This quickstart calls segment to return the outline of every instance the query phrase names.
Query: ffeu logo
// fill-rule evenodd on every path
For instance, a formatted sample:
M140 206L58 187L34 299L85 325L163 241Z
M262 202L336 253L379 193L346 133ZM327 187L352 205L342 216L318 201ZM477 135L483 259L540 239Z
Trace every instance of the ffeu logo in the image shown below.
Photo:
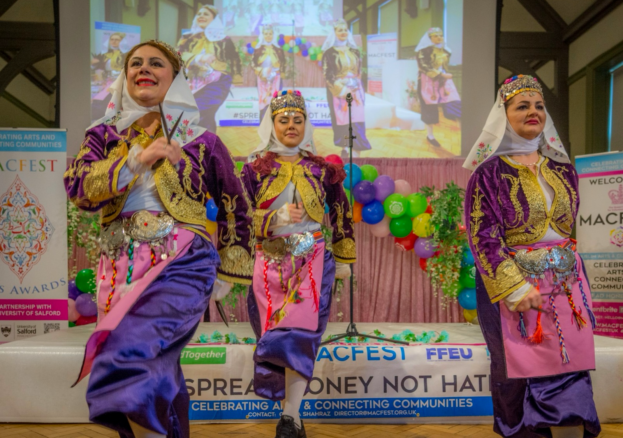
M12 330L12 326L8 325L3 325L1 326L0 327L0 333L6 338L8 338L10 335Z
M426 351L427 361L450 361L471 360L473 355L472 348L465 348L451 347L449 348L427 348Z

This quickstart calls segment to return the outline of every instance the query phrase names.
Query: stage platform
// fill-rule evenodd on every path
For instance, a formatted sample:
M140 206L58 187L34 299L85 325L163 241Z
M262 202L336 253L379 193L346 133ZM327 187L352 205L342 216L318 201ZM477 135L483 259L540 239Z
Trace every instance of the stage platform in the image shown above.
M302 418L310 422L341 423L425 423L468 424L491 423L491 401L489 389L489 358L479 327L465 324L358 324L359 332L372 334L375 330L388 337L407 330L418 336L425 331L448 332L448 343L398 345L386 343L353 342L327 345L319 350L315 375L301 409ZM83 349L94 326L84 326L0 345L0 422L41 423L88 423L88 409L85 401L86 379L75 388L71 388L81 365ZM195 423L272 421L280 415L280 404L256 398L252 390L254 345L224 343L248 341L253 335L248 323L232 324L229 330L223 323L202 323L194 338L202 343L189 345L183 352L182 362L191 398L190 418ZM623 340L596 336L597 371L592 372L595 398L600 419L603 423L623 423ZM326 335L344 332L346 323L330 323Z

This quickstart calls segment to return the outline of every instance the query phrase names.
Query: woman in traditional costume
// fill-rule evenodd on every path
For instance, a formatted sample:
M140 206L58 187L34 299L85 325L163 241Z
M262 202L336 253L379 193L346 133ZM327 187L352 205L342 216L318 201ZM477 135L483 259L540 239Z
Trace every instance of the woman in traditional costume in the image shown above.
M230 281L250 285L253 271L252 253L254 242L251 204L228 150L218 137L198 125L199 112L182 71L182 62L174 48L162 42L148 41L134 47L128 54L124 70L111 87L112 97L105 117L89 127L79 153L64 175L68 197L81 209L100 213L102 225L101 240L102 253L97 276L98 323L87 343L84 361L78 381L90 373L87 395L91 421L117 430L121 436L189 436L189 397L180 365L180 355L201 320L213 290L222 298L230 289ZM212 196L219 206L217 220L219 231L215 248L206 229L206 200ZM159 104L170 126L181 116L181 123L168 142L164 137Z
M283 50L276 42L276 38L274 30L271 25L265 25L262 29L261 36L253 54L252 65L254 71L257 76L258 91L260 115L262 121L269 106L274 93L281 90L282 83L281 72L285 67L285 55Z
M247 298L251 323L258 339L254 358L255 362L254 389L258 396L276 401L283 400L283 414L277 426L277 438L294 438L306 436L299 409L308 384L312 378L316 356L329 316L331 297L331 288L335 278L344 278L350 276L350 266L356 259L352 213L342 185L345 175L344 170L315 155L312 125L307 117L304 99L298 91L284 91L275 95L259 129L261 143L251 156L252 162L245 164L242 178L253 202L255 231L258 241L252 291ZM330 208L330 221L333 228L332 253L326 246L321 229L326 203Z
M334 144L342 148L342 158L348 158L349 111L346 97L350 92L352 96L352 117L353 135L356 137L353 142L353 156L358 156L358 152L372 148L366 136L365 129L365 93L361 80L361 70L362 64L360 52L345 21L341 19L334 22L333 29L322 47L323 57L323 70L327 86L327 102L329 106L334 136Z
M441 147L434 135L433 125L439 124L439 106L443 109L445 119L461 121L461 100L453 80L452 74L448 70L451 51L445 43L443 31L439 28L430 28L422 38L415 50L419 69L418 88L418 93L421 109L421 119L427 126L427 142L434 147Z
M215 117L217 111L227 98L233 83L241 83L241 64L237 50L232 40L225 33L225 27L218 16L218 10L212 6L205 5L200 7L195 17L190 31L184 34L178 43L178 49L181 53L192 89L199 109L201 113L201 124L211 132L216 133L217 125Z
M466 192L466 222L469 241L477 266L477 306L479 322L491 356L491 384L495 432L505 437L596 437L600 431L589 372L595 368L593 332L595 326L590 290L582 260L576 250L576 243L570 237L579 207L578 178L545 107L541 85L533 77L520 75L507 80L501 88L482 133L463 166L473 171Z

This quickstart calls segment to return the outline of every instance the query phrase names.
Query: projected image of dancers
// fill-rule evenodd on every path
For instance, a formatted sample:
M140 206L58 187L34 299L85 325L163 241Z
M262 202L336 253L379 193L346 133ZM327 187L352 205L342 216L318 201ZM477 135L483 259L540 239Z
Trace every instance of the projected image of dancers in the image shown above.
M349 115L346 97L349 92L353 98L351 111L352 117L353 133L356 137L353 148L353 155L357 156L360 151L372 149L366 135L364 107L365 103L365 92L361 80L361 74L362 62L360 52L348 27L347 22L342 19L336 21L333 25L333 31L329 35L322 47L323 55L323 70L326 81L327 93L327 101L330 111L334 136L334 144L342 148L341 156L345 159L348 155L348 139Z
M211 132L215 133L217 126L215 117L216 113L228 96L233 82L241 80L240 74L241 70L239 55L234 44L230 38L226 36L224 25L218 15L219 11L212 6L206 5L200 8L194 18L191 29L183 35L178 44L178 49L182 55L189 82L201 114L201 123Z
M285 67L285 55L283 50L277 43L277 38L272 25L264 25L262 29L261 36L253 54L252 66L254 71L257 76L257 82L260 116L260 120L262 120L275 91L281 90L282 79L281 72Z
M417 58L419 70L418 92L421 108L422 121L426 124L427 131L426 142L434 147L442 147L434 135L433 126L439 124L439 106L443 111L445 118L457 121L460 125L461 109L461 102L459 94L453 80L453 75L448 72L451 51L445 43L443 30L439 28L430 28L422 38L415 50Z

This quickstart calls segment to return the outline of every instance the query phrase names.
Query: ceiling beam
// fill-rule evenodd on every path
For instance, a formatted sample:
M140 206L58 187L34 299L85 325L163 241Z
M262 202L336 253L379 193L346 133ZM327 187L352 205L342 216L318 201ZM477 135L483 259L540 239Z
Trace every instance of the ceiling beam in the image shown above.
M16 2L18 0L2 0L4 1L0 2L0 16L4 15Z
M29 45L22 47L19 51L5 67L0 72L0 95L2 95L7 87L15 77L16 77L28 67L35 63L48 58L54 56L56 47L54 43L48 44L50 43L44 44L40 42L31 42Z
M547 32L559 34L563 33L567 26L566 22L562 18L550 4L545 0L518 0L522 5L539 23Z
M527 49L536 48L543 48L560 49L565 47L564 43L561 40L560 36L552 33L542 32L500 32L499 39L499 45L500 49L517 48L523 48Z
M618 6L623 4L623 0L596 0L592 5L587 8L584 12L567 27L563 34L563 41L568 44L576 40L585 33Z
M55 42L55 28L54 24L46 23L8 21L3 21L0 27L0 40L39 40Z
M22 73L23 76L36 86L42 91L48 95L52 95L56 87L55 88L54 80L50 80L45 77L40 71L33 66L28 66ZM0 52L0 58L4 59L7 63L11 61L14 56L6 52Z

